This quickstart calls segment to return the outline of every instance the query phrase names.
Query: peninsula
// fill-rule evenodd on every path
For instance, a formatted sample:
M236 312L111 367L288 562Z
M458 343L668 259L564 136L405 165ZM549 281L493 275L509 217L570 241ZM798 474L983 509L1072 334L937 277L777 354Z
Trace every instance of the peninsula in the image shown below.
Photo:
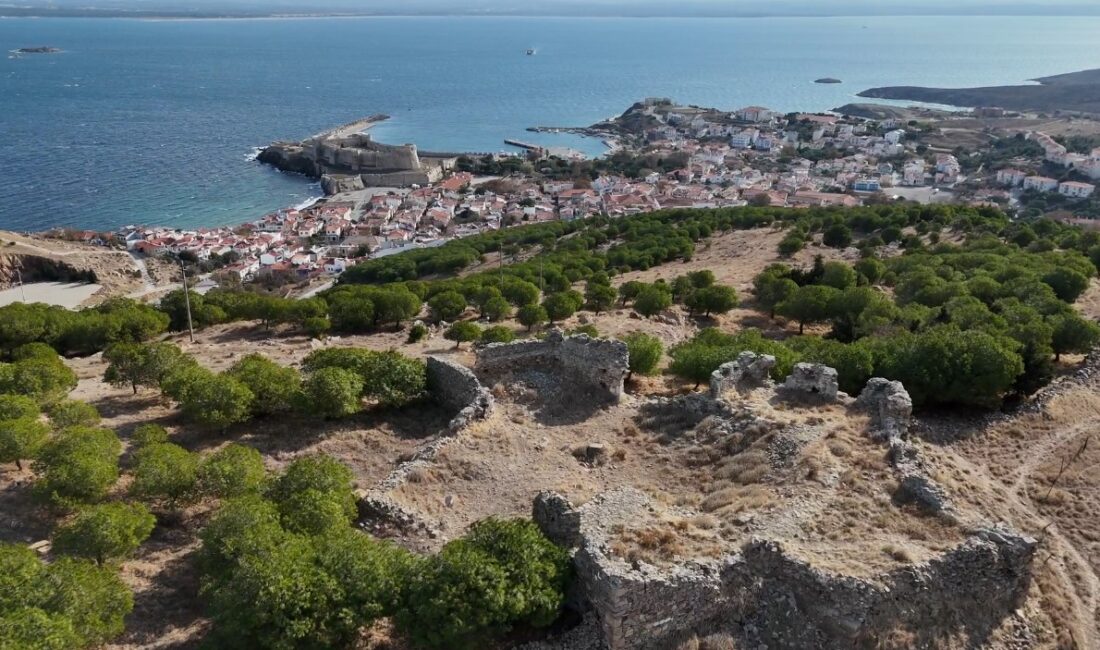
M1064 111L1081 113L1100 114L1100 68L1034 79L1037 84L965 88L939 88L908 86L872 87L857 94L861 97L883 99L916 101L962 107L994 106L1017 111Z

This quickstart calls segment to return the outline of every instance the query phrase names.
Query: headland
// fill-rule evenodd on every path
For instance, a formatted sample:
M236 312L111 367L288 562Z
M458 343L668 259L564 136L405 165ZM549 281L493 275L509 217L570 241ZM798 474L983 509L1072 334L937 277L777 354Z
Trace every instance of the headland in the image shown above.
M1034 79L1035 84L967 88L941 88L906 86L895 86L871 88L858 93L859 97L895 100L904 100L964 107L997 106L1008 110L1053 112L1060 111L1075 113L1100 114L1100 68Z

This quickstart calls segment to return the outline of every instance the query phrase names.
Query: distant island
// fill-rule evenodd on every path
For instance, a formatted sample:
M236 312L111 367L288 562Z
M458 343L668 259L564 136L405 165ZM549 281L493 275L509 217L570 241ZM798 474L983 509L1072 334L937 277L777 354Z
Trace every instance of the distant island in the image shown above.
M13 52L17 54L48 54L59 53L63 50L55 47L45 46L39 46L35 47L25 47L14 50Z
M828 77L816 79L814 83L821 84L839 84L843 82L839 79Z
M996 106L1007 110L1052 112L1059 111L1100 114L1100 68L1034 79L1038 84L951 89L907 86L897 86L872 88L857 94L861 97L883 99L916 101L962 107Z

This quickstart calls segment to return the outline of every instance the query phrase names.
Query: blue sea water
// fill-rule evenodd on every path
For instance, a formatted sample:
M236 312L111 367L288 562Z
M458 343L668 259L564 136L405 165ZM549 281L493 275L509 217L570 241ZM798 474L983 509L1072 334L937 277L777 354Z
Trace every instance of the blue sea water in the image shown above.
M58 225L103 229L134 223L194 226L240 223L279 207L300 202L318 191L303 178L284 175L249 160L252 149L276 139L297 139L378 111L394 117L373 130L380 142L415 142L424 150L499 151L510 136L599 153L600 143L572 136L536 135L523 131L531 125L585 125L618 113L645 96L670 96L682 102L733 109L750 103L782 110L826 110L854 100L856 91L882 85L966 86L1017 83L1030 78L1100 66L1100 18L986 17L679 19L393 18L177 21L106 19L0 19L0 51L41 44L60 47L65 53L0 59L0 229L36 230ZM841 78L842 85L813 84L823 75Z

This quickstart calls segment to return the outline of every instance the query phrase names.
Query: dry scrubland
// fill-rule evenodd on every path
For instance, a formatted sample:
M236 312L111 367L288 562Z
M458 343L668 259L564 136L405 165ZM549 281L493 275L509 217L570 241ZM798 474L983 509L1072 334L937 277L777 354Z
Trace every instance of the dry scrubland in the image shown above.
M761 421L734 445L701 423L655 407L648 397L684 395L691 387L671 377L638 377L627 384L628 393L615 406L596 402L586 390L537 367L513 374L481 377L498 402L494 413L462 434L388 496L439 530L436 536L406 531L400 539L418 549L436 549L486 515L526 516L540 490L556 490L579 506L607 490L629 485L646 492L658 504L649 517L615 528L615 555L666 567L691 558L713 558L757 536L784 540L785 550L822 568L856 576L869 576L930 559L961 542L972 523L1004 521L1041 541L1028 600L992 634L989 647L1096 648L1100 581L1100 439L1093 439L1100 414L1100 375L1072 375L1041 392L1037 405L1012 416L925 416L914 425L914 441L959 509L955 524L891 500L896 481L883 446L869 440L867 416L839 405L793 406L756 392L736 403ZM104 383L102 355L68 361L80 378L72 397L92 403L126 444L136 425L153 421L169 428L173 441L193 451L210 451L234 440L260 449L270 470L303 455L326 453L349 465L360 489L374 488L396 465L442 434L450 413L424 405L330 423L296 420L258 420L232 428L226 437L187 427L171 404L150 388L134 393ZM197 576L191 562L198 545L196 534L211 513L211 503L201 503L160 525L134 558L123 562L123 578L134 589L136 605L125 634L106 648L193 648L208 627L197 596ZM717 235L690 262L623 274L614 281L667 279L704 268L748 298L753 275L779 258L774 251L784 233L756 230ZM292 366L322 344L247 322L209 327L191 344L183 334L169 337L211 370L224 370L245 354L258 353ZM690 318L677 307L671 315L644 320L627 309L571 317L564 327L590 323L608 337L639 331L658 335L668 346L691 337L702 324L733 332L752 325L783 335L783 325L743 308L713 319ZM6 470L0 477L0 541L32 542L48 538L51 519L28 508L30 471ZM473 367L476 355L433 332L426 340L407 346L405 331L333 338L326 345L395 349L416 357L439 356ZM809 245L792 262L808 266L815 254L854 262L855 254ZM1079 305L1091 318L1100 315L1100 289L1094 284ZM683 648L733 648L727 640L712 638L686 644ZM883 647L906 647L904 637ZM1080 357L1063 361L1066 372ZM386 647L365 640L362 647Z

